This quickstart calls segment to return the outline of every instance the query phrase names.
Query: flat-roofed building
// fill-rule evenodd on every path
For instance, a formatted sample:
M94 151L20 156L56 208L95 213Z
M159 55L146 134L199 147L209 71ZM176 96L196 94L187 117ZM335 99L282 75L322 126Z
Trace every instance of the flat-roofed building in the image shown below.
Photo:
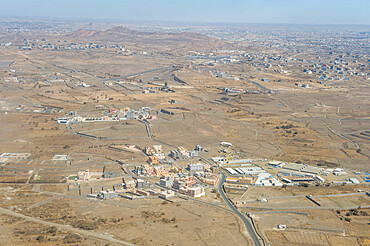
M324 169L324 168L309 166L307 166L300 171L302 172L310 173L314 174L318 174L321 173Z
M205 195L204 187L200 186L196 186L198 187L189 188L188 191L188 195L192 197L200 197Z
M261 168L257 166L253 166L251 167L243 167L239 168L244 174L251 175L257 175L255 174L265 173L266 171Z
M107 191L103 191L99 192L99 195L98 193L97 198L104 199L102 200L111 199L117 198L119 197L117 192L108 190Z
M285 169L297 171L301 171L302 169L306 167L306 165L305 164L293 163L290 163L286 164L283 168Z
M232 175L237 175L238 173L232 168L226 168L227 171Z
M348 180L354 184L360 184L360 181L358 179L354 178L351 178Z
M158 193L158 197L166 200L171 198L175 197L175 192L171 190L168 190Z
M0 155L1 158L18 159L26 159L32 154L28 153L4 153Z
M282 162L273 160L273 161L268 162L267 165L274 166L281 166Z

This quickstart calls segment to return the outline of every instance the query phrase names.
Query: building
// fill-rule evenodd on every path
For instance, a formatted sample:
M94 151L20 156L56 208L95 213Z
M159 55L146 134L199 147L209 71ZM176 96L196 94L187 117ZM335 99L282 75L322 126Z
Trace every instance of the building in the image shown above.
M227 171L232 175L237 175L238 173L232 168L226 168L226 172Z
M278 161L271 161L266 164L272 166L277 167L282 167L286 164L285 163Z
M220 145L226 147L230 147L233 145L231 143L227 142L221 142Z
M351 178L348 180L354 184L360 184L360 181L358 179L354 178Z
M201 145L196 145L195 149L196 151L203 152L204 151L204 147L200 146Z
M324 183L325 181L325 179L321 178L323 177L317 176L314 178L320 183Z
M201 163L197 163L195 164L188 164L187 170L188 169L189 171L193 171L195 172L199 171L203 171L203 164Z
M181 147L179 147L175 150L171 150L171 151L169 155L171 158L176 159L186 159L190 158L190 153L185 149Z
M148 161L147 162L152 165L159 165L159 158L156 156L149 156Z
M308 165L296 163L289 163L287 164L282 168L295 171L300 171Z
M323 170L324 172L324 168L317 167L307 166L305 167L300 171L313 174L318 174L322 172Z
M257 186L272 186L272 184L267 180L272 177L270 173L264 172L266 173L262 173L258 174L257 178L254 185Z
M211 169L211 173L214 174L218 174L219 172L219 168L217 167L212 166Z
M173 188L177 190L178 190L182 187L186 186L186 181L176 180L174 180L173 183L172 188Z
M175 197L175 192L171 190L168 190L158 193L158 197L166 200L171 198Z
M16 159L26 159L32 155L29 153L2 153L0 156L1 158Z
M235 169L241 174L252 175L257 175L261 173L265 173L265 169L264 171L261 167L256 166L253 166L249 167L243 167Z
M279 229L286 229L287 226L282 224L280 224L276 227Z
M129 119L135 119L136 115L136 111L131 109L131 110L128 111L126 115L126 118Z
M57 120L58 124L65 124L69 121L68 120L67 118L60 118L58 119Z
M188 188L188 195L192 197L200 197L205 195L204 187L200 186L196 186L198 187Z
M142 179L137 179L136 182L136 188L140 189L144 189L149 187L149 183L146 181Z
M134 181L131 177L131 179L125 179L124 184L126 190L131 190L135 188L136 186L135 179Z
M160 185L164 187L171 187L173 185L174 179L173 177L168 177L160 179Z
M218 157L214 157L210 159L217 164L217 165L222 166L222 165L227 163L227 159L225 157L221 156L221 158L219 155Z
M334 173L333 174L338 176L342 176L347 175L347 173L343 171L334 171Z
M189 156L192 157L198 157L199 155L199 151L195 150L190 150L189 152Z
M91 178L91 174L88 168L87 170L82 172L78 172L78 180L81 181L86 181L90 179Z
M119 197L117 192L108 190L104 191L102 191L98 193L97 198L105 200L108 199L112 199L117 198Z

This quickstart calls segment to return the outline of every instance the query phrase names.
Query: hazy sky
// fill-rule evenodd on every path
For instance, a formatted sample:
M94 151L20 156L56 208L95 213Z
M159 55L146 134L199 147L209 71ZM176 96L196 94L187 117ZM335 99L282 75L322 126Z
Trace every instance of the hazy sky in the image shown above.
M219 22L276 23L296 23L319 24L370 24L370 0L0 0L0 17L13 16L28 16L62 18L78 18L136 20L153 20Z

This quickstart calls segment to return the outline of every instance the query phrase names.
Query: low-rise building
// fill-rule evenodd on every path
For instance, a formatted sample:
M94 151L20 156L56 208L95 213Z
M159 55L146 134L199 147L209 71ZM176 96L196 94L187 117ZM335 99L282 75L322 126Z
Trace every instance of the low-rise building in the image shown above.
M188 195L192 197L200 197L205 195L204 187L200 186L196 186L198 187L189 188L188 191Z
M186 168L190 171L203 171L203 164L201 163L198 163L194 164L188 164L188 168Z
M78 172L78 175L77 176L79 181L86 181L90 179L91 178L91 174L88 168L87 170L82 172Z
M97 198L105 200L108 199L112 199L117 198L119 197L117 192L108 190L104 191L102 191L98 193Z
M171 187L173 185L174 179L173 177L168 177L160 179L160 185L164 187Z
M158 197L166 200L171 198L175 197L175 192L171 190L167 190L163 191L159 193L158 192Z

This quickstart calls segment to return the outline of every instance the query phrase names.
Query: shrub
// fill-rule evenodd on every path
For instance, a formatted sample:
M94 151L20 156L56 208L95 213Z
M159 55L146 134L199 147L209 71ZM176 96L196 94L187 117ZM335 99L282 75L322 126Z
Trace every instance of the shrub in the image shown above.
M80 236L77 234L69 234L65 236L63 240L64 243L68 243L68 244L81 242L82 240L81 236Z
M98 227L98 223L94 222L91 222L83 220L78 220L80 221L75 222L73 226L76 227L81 228L79 229L89 230L93 230L97 228Z
M368 213L365 211L360 211L360 214L363 216L368 216Z
M43 235L39 235L36 239L37 241L42 242L46 239L45 238Z
M54 226L52 226L47 229L47 233L54 234L57 232L57 228Z

